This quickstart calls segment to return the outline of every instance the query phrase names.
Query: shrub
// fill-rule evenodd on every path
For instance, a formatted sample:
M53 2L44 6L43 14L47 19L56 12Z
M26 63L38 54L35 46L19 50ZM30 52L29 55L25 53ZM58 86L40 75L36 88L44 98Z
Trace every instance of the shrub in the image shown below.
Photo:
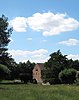
M5 79L6 79L7 75L9 75L11 71L9 70L7 66L0 64L0 80Z
M28 75L30 74L24 73L20 73L20 75L19 76L21 81L27 84L27 83L32 81L32 76Z
M77 71L76 70L71 68L72 69L65 69L59 73L59 78L61 82L61 83L70 84L74 83L76 79L76 75Z

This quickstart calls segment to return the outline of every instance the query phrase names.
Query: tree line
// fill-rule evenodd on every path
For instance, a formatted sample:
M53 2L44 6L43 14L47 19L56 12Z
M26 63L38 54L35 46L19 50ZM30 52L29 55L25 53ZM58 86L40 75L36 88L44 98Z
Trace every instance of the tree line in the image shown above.
M69 58L68 60L67 55L62 55L62 54L59 49L58 51L53 53L50 55L50 59L46 62L45 61L43 72L42 70L42 75L45 82L50 82L52 84L59 84L63 83L67 84L71 84L76 82L78 78L78 75L77 74L79 70L79 60L72 61L74 60L70 59Z
M0 80L4 80L5 79L9 80L20 79L25 83L27 83L27 81L31 81L32 77L32 71L35 64L36 63L31 63L29 60L25 63L19 62L21 63L17 64L10 54L8 52L8 48L7 47L10 41L10 37L12 33L13 29L11 26L11 28L9 27L8 18L3 15L0 17Z
M7 47L10 41L10 37L12 33L13 29L11 26L11 28L9 27L8 18L3 15L0 18L0 80L10 80L19 79L23 82L25 83L29 82L33 82L33 80L32 71L35 65L35 63L31 63L29 60L25 63L19 62L19 63L18 65L9 53L8 54L8 49ZM76 82L77 79L76 74L78 77L77 73L79 70L79 60L72 61L74 60L70 59L67 59L67 55L62 55L61 51L59 49L58 51L53 53L50 55L50 59L46 62L44 63L44 67L42 71L42 77L44 82L50 82L50 84L56 84L65 83L70 84Z

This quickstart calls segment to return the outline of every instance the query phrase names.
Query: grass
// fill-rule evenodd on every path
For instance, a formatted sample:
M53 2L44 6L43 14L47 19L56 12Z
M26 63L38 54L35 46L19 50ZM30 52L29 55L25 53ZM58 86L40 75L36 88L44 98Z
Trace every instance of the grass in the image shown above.
M52 85L48 86L36 85L30 84L28 85L24 84L0 84L0 100L79 100L79 86L71 85Z

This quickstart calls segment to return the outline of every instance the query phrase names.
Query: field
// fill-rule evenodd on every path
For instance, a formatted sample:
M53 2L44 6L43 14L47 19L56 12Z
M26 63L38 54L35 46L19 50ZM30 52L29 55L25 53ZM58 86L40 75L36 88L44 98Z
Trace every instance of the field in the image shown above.
M30 84L28 85L24 84L0 84L0 100L79 100L79 86L71 85L52 85L48 86L36 85Z

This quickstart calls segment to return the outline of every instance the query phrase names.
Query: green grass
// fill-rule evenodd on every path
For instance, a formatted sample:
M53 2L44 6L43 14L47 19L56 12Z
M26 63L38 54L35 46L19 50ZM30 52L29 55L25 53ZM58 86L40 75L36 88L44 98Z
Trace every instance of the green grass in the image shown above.
M79 100L79 86L71 85L52 85L48 86L36 85L28 84L30 85L22 84L15 84L17 85L13 84L0 84L0 100Z

